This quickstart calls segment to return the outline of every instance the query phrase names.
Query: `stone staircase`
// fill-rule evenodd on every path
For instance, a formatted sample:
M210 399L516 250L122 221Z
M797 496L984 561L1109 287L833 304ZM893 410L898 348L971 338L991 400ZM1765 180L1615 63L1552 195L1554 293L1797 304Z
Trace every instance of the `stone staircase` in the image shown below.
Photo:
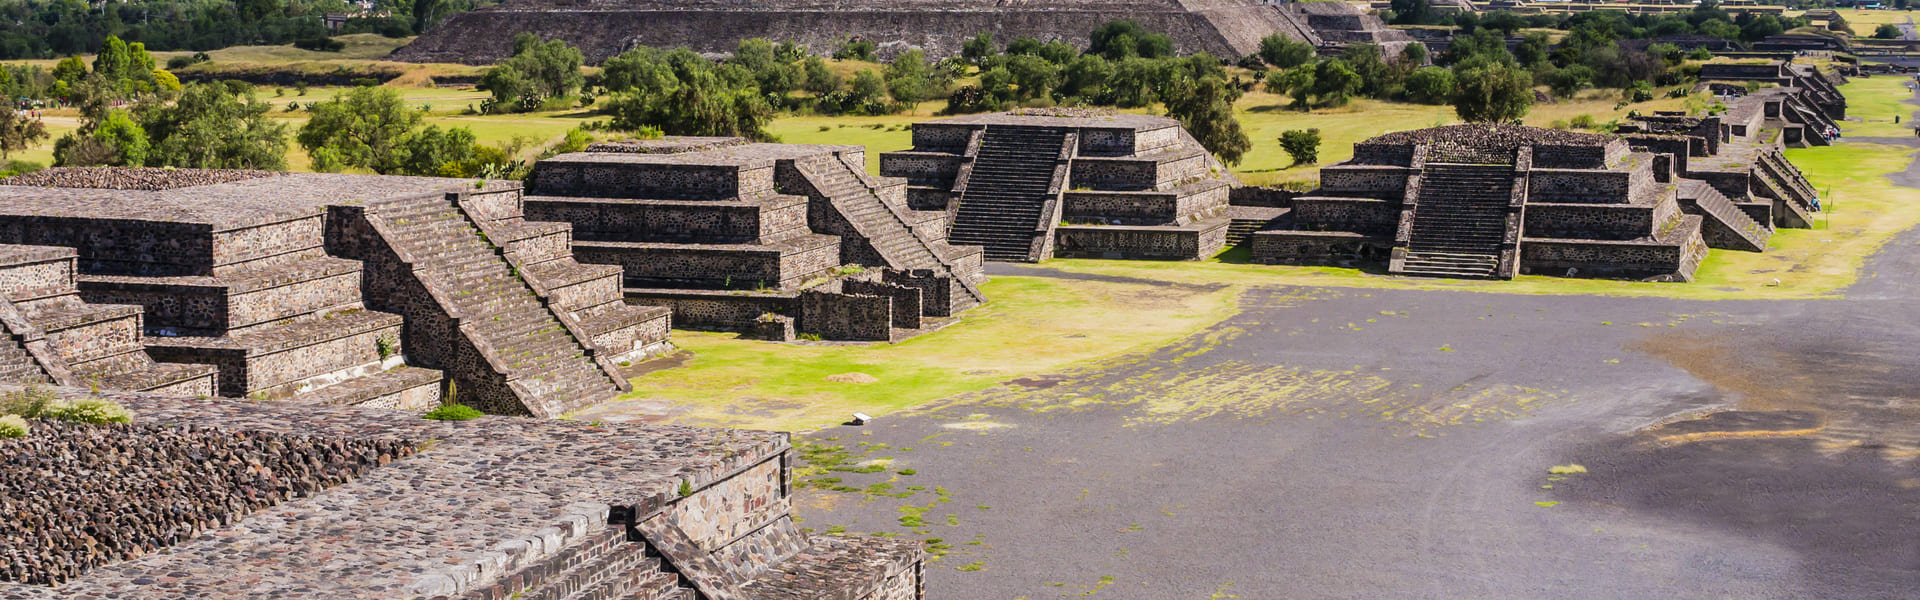
M461 378L505 376L502 383L528 412L541 417L551 417L614 398L621 386L594 361L584 340L577 337L535 292L492 242L486 239L451 200L438 195L381 201L367 206L367 216L390 247L411 265L444 314L456 315L460 330L498 372L487 374L484 368L462 371L455 365L436 365Z
M471 600L694 600L697 592L691 587L684 586L680 576L666 569L662 558L643 541L627 541L622 527L610 527L608 535L619 536L611 539L597 539L563 551L571 555L533 567L507 579L533 583L531 588L510 592L499 590L480 590L465 596ZM571 565L557 572L547 572L555 563Z
M950 244L983 246L987 260L1035 262L1045 257L1033 255L1036 235L1050 235L1054 223L1045 223L1047 205L1057 202L1057 191L1052 189L1058 160L1069 131L1061 128L987 126L948 236Z
M1235 247L1245 243L1256 232L1271 226L1277 221L1286 217L1291 212L1289 208L1281 208L1246 206L1232 206L1227 211L1230 218L1229 227L1226 237L1226 247Z
M1427 163L1423 173L1404 261L1392 272L1413 275L1490 278L1497 276L1500 255L1508 224L1507 215L1514 178L1512 166Z
M1764 251L1773 230L1754 220L1716 189L1702 182L1691 186L1692 203L1716 226L1734 234L1735 249L1758 252Z
M957 272L952 262L942 255L939 248L916 233L902 209L884 202L875 192L873 184L851 166L833 156L821 156L795 160L795 167L831 204L890 267L899 270L923 269L942 274L952 279L964 293L965 298L956 298L952 311L957 312L984 302L986 298L968 278Z
M52 380L22 343L19 335L9 330L0 332L0 381L31 384L40 383L52 383Z

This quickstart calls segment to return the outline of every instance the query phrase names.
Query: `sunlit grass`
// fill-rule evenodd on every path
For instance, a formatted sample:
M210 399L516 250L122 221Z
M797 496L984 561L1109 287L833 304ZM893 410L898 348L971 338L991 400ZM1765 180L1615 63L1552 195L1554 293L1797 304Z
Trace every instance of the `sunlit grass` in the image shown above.
M671 401L680 412L675 422L784 430L812 429L838 423L855 411L878 415L1024 376L1056 371L1068 365L1162 345L1225 318L1233 308L1236 291L1022 277L1000 277L982 287L992 302L968 312L956 325L897 344L779 344L738 338L733 334L675 331L674 343L693 354L685 365L634 379L634 390L621 400ZM827 380L830 375L861 372L878 380L871 383L844 383ZM588 419L623 410L619 401L593 410Z

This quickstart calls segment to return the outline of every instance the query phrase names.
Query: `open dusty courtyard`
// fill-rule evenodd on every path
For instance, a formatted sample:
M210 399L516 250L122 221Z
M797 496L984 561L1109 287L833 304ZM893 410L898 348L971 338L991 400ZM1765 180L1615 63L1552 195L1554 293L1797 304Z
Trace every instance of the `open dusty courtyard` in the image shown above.
M814 474L814 490L799 497L805 527L937 537L949 553L931 569L929 591L937 598L1038 598L1085 595L1135 598L1681 597L1714 598L1900 597L1920 586L1920 404L1912 396L1920 329L1910 316L1920 305L1920 235L1910 231L1888 246L1844 299L1801 301L1701 301L1288 287L1263 288L1245 295L1237 315L1171 347L1055 377L1028 378L871 424L820 430L801 446L841 470ZM1002 267L1003 273L1046 274L1046 267Z

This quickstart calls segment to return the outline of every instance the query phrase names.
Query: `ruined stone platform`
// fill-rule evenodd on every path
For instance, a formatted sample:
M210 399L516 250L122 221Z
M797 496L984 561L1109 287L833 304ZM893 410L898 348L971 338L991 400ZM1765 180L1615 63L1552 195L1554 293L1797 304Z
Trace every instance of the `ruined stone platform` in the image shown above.
M725 597L726 588L752 590L755 598L916 598L918 593L869 595L874 590L919 590L922 555L917 546L895 541L806 536L790 526L785 455L792 451L786 434L652 425L592 426L575 422L493 417L461 422L439 422L396 411L111 393L105 395L131 408L138 425L368 442L391 441L413 449L408 456L363 470L350 481L308 491L179 541L162 551L92 569L57 587L0 582L0 599L96 598L195 599L257 598L370 599L551 597L555 589L606 594L598 597ZM642 523L669 525L681 544L646 536ZM59 392L70 397L87 393L70 387Z
M539 162L531 179L534 193L525 198L527 218L571 223L573 256L584 263L617 267L628 303L671 310L680 326L736 330L760 330L765 319L787 319L802 334L832 336L863 332L919 329L890 324L911 324L923 317L950 317L986 300L976 286L984 280L977 248L947 245L943 213L914 210L907 202L906 181L867 176L864 147L752 143L736 138L674 137L597 143L584 152L559 155ZM849 293L839 280L869 268L896 274L890 279ZM815 324L855 322L859 327L829 327ZM802 301L802 292L825 294L812 301Z
M953 117L914 124L913 149L881 155L881 174L906 179L908 204L919 210L947 213L948 237L956 243L982 246L987 260L1031 262L1057 257L1193 260L1212 256L1225 247L1231 218L1224 215L1238 181L1173 119L1098 109L1052 108Z

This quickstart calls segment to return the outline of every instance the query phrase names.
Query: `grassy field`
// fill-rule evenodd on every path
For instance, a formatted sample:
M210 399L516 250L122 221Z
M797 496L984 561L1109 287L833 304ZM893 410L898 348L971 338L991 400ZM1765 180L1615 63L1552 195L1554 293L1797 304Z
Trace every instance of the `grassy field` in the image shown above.
M1054 372L1069 365L1163 345L1227 317L1233 308L1239 289L1226 286L1163 286L1002 276L982 286L992 300L945 329L896 344L776 343L741 339L733 334L674 331L674 343L691 354L685 365L636 378L633 393L574 417L583 420L620 415L636 408L636 403L667 402L674 405L674 423L784 430L814 429L844 421L854 410L879 415L1016 378ZM834 379L863 379L854 373L873 378L868 384Z
M1920 107L1903 101L1913 96L1905 87L1914 80L1906 76L1889 75L1866 78L1854 78L1839 88L1848 99L1847 116L1861 118L1862 121L1839 121L1845 135L1857 137L1910 137L1914 135L1912 116ZM1895 115L1901 117L1901 124L1892 123Z

